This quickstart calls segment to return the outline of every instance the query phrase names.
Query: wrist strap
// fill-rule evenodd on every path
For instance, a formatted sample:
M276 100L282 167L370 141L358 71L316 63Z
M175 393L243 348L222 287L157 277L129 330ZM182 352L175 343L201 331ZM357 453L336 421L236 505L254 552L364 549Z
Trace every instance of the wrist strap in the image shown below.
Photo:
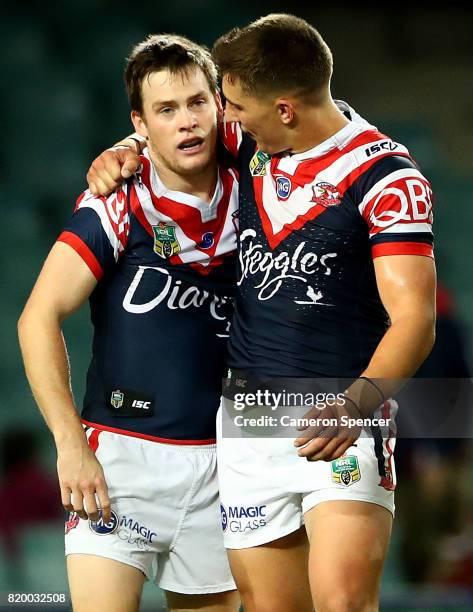
M386 398L383 392L373 380L367 377L363 376L359 377L359 380L365 380L375 388L379 394L381 398L383 404L386 400Z
M361 410L354 400L349 397L345 394L344 395L344 399L349 401L352 405L353 404L363 420L365 418Z

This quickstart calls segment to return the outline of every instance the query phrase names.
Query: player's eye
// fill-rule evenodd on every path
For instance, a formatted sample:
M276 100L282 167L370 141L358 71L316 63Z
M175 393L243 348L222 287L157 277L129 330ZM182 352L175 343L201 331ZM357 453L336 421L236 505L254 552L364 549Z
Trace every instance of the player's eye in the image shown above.
M204 98L194 100L191 104L191 106L196 107L200 107L204 105L205 105L206 101Z
M159 114L165 115L168 116L172 114L174 110L173 108L169 107L165 107L161 109L160 108Z

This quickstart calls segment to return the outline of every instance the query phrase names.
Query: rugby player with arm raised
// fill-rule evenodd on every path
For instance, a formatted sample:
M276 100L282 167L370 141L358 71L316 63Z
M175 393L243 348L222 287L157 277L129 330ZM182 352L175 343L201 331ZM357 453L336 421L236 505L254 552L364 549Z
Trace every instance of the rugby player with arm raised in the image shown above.
M19 335L27 375L40 410L54 436L58 458L57 466L63 506L72 513L66 525L66 550L69 581L74 612L137 612L145 578L153 580L166 591L169 610L237 611L239 604L222 540L216 475L215 418L219 403L221 375L233 295L235 234L232 220L237 204L235 171L217 156L217 122L221 109L215 70L208 51L182 37L171 35L151 36L133 49L124 74L135 128L146 140L147 146L139 160L139 173L107 197L97 197L88 191L80 196L75 211L49 254L19 322ZM69 382L68 358L61 330L61 323L89 298L94 337L81 418L77 414Z

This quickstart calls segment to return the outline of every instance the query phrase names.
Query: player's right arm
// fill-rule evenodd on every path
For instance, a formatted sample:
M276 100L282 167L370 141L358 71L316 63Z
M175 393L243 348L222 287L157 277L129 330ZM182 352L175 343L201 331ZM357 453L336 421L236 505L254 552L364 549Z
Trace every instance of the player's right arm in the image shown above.
M89 188L92 194L105 196L110 194L122 184L127 178L131 177L138 168L140 164L139 156L143 149L146 143L138 134L132 134L117 143L111 148L104 151L92 162L87 174L87 180Z
M55 440L57 451L57 466L62 502L66 510L76 512L83 519L99 520L95 493L98 498L104 521L110 521L110 504L107 487L102 468L89 446L79 417L75 407L70 385L69 363L61 327L62 321L80 307L87 299L97 284L97 280L87 264L73 248L63 242L57 242L51 250L20 318L18 326L19 337L26 373L36 401Z
M100 154L92 163L87 174L87 180L90 191L95 195L107 196L120 186L124 180L133 175L140 165L139 155L147 143L136 133L128 136ZM219 124L219 131L223 144L232 156L236 158L242 141L243 135L239 123L225 120Z

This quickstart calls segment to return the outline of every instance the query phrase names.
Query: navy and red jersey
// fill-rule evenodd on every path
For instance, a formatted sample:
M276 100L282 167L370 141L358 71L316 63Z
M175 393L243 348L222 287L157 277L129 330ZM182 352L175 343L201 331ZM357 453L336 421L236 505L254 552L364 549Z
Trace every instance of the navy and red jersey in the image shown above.
M255 142L240 132L235 124L229 124L226 134L226 146L235 154L238 149L240 182L238 290L229 344L228 367L266 376L306 377L357 377L367 365L389 323L377 289L373 261L376 257L399 254L433 256L431 188L404 147L382 134L358 116L329 139L305 153L268 156L256 149ZM342 111L352 111L342 103Z
M192 195L166 190L145 151L140 172L130 181L107 198L97 198L86 191L79 199L74 214L59 238L77 251L97 278L98 284L90 297L91 317L94 328L92 359L89 367L82 416L84 423L151 439L195 443L211 443L215 437L215 417L219 403L226 344L231 317L235 282L235 212L237 208L238 187L234 170L220 166L217 186L210 204Z

